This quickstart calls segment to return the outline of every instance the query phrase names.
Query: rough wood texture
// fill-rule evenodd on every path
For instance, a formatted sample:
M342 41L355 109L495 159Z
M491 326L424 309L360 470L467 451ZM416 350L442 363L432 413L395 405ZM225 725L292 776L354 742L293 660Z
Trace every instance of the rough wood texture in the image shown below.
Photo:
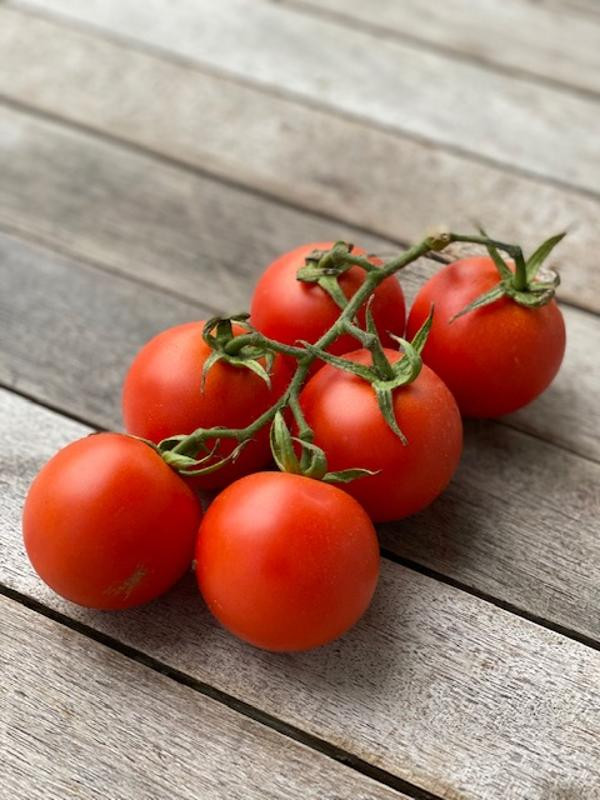
M597 140L598 107L596 101L522 79L506 76L397 41L387 40L325 20L314 18L277 4L242 0L181 0L174 6L170 0L126 4L119 0L45 0L37 7L174 53L226 73L351 116L441 145L597 192L600 179ZM479 112L486 101L486 114Z
M314 13L325 11L334 12L337 18L379 33L433 46L461 57L470 57L481 63L525 73L547 80L555 81L598 94L600 90L600 28L576 14L566 5L533 3L529 0L479 0L475 3L468 0L450 0L440 3L435 0L376 0L367 4L353 0L280 0L285 4Z
M600 312L600 278L597 268L599 200L536 180L516 175L296 103L201 71L189 65L173 62L6 8L0 10L0 48L6 69L0 71L0 94L196 167L258 189L396 239L417 240L431 225L444 222L456 229L470 230L475 217L501 238L520 240L528 248L537 246L542 237L561 228L573 228L563 251L561 297ZM8 155L11 168L4 192L23 195L21 206L15 199L13 212L23 226L41 229L46 216L54 211L41 201L49 189L32 182L28 159L51 150L43 171L44 181L58 186L55 193L65 195L73 191L99 206L94 213L103 221L110 213L94 183L106 184L105 174L119 170L122 158L108 150L91 183L76 168L65 174L61 163L73 164L74 155L62 155L61 149L77 150L85 140L75 137L56 144L56 127L27 123L3 110L0 123L2 148ZM221 190L210 182L200 197L193 193L184 211L180 197L178 219L190 223L211 215L210 196L215 195L216 233L222 213ZM161 231L160 197L145 192L137 198L137 213L143 215L140 198L151 206L153 223ZM252 234L252 215L244 209L244 244ZM82 224L76 217L67 227L64 215L52 235ZM145 170L165 175L164 166L149 161ZM134 197L138 185L127 183L128 167L121 182ZM57 214L68 201L63 199L57 206ZM103 258L115 257L104 247ZM119 213L119 193L113 184ZM154 234L150 223L145 235Z
M409 800L403 795L388 789L319 754L97 643L6 598L0 596L0 711L2 778L0 797L13 800L39 800L75 798L82 800L157 800L168 797L177 800L276 800L305 800L310 786L310 796L320 800Z
M253 281L276 254L305 241L346 238L383 253L397 251L396 246L341 224L328 222L315 215L291 209L86 136L6 109L0 111L0 155L4 179L0 200L0 223L51 245L190 298L202 307L197 310L120 283L110 310L92 275L70 279L61 267L45 275L46 288L41 289L39 257L14 252L1 265L12 288L2 312L16 329L9 347L21 366L6 368L25 389L30 371L35 392L41 375L26 314L46 315L44 341L41 345L49 385L81 406L89 400L73 389L82 383L73 369L74 385L63 394L69 380L52 369L49 348L59 359L69 327L79 362L86 375L90 372L89 350L112 370L112 379L100 368L98 392L90 396L89 418L97 423L113 425L121 375L115 371L114 352L122 351L121 370L127 358L150 334L177 321L177 313L187 318L210 311L237 311L247 307ZM566 362L556 383L540 401L517 415L515 424L590 457L600 458L600 410L594 398L600 384L599 366L591 343L600 337L600 322L588 314L565 308L569 338ZM423 278L439 265L425 261L402 276L409 298ZM51 280L64 281L65 290L57 294ZM74 334L72 318L80 320L81 334ZM116 317L109 330L105 325L105 315ZM96 347L97 335L107 341L104 349ZM31 291L21 290L24 274ZM79 300L74 303L74 286L79 286ZM84 408L70 408L85 416ZM116 330L123 329L121 345ZM104 278L105 293L112 291ZM46 297L43 307L35 298ZM133 330L139 324L137 343ZM87 332L97 326L99 333Z
M165 598L137 611L124 614L93 613L65 603L40 583L25 560L19 530L20 509L25 489L40 464L58 447L87 432L86 428L10 394L1 393L3 447L0 456L5 489L0 496L0 581L180 670L244 700L448 800L565 800L597 800L600 796L600 653L503 611L483 601L385 560L374 605L356 628L336 644L311 653L289 656L261 652L239 643L215 625L202 606L191 576ZM127 707L134 688L125 683L122 697L113 686L101 700ZM23 456L15 457L14 429L28 430L31 442ZM99 680L107 682L106 670L95 667L81 678L82 687ZM161 693L151 691L152 705L161 704ZM171 704L157 718L172 719ZM79 656L71 662L81 671ZM184 731L188 738L195 724ZM36 657L36 687L39 674Z

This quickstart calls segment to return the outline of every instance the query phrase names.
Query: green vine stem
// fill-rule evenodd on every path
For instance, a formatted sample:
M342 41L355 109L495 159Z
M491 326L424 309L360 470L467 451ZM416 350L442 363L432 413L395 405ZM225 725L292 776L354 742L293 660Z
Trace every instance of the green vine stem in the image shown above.
M298 273L298 279L323 285L324 290L330 290L330 283L351 266L360 266L365 272L365 279L354 295L342 303L337 320L315 343L301 347L288 345L266 337L247 323L247 315L211 320L205 327L204 338L215 349L211 357L214 361L224 358L237 366L247 366L258 374L265 371L258 360L265 355L272 360L275 353L293 357L298 364L287 388L275 403L244 428L233 429L224 427L200 428L187 435L172 436L159 443L158 448L165 461L185 475L210 473L237 457L241 449L265 425L278 421L272 428L272 441L287 457L281 458L275 453L277 463L294 464L293 470L327 480L326 462L313 443L313 434L304 417L299 400L299 395L315 359L333 362L325 351L339 336L350 333L363 346L371 350L378 385L374 385L381 406L389 405L389 388L403 384L414 378L399 377L398 368L392 369L382 349L367 305L367 330L357 327L356 314L383 281L426 254L441 251L451 243L464 242L485 245L492 255L496 254L514 282L514 293L522 295L535 277L527 272L527 265L520 247L490 239L483 232L479 235L463 235L444 231L432 235L380 266L374 265L368 258L352 254L352 246L338 241L329 251L312 253ZM221 439L236 439L239 445L228 455L213 461ZM412 344L399 340L410 360L421 351L427 330ZM299 436L291 437L281 413L287 406L291 410ZM514 260L518 274L511 272L498 255L499 249ZM538 254L545 246L549 251L561 237L553 237L529 259L542 261ZM336 480L349 480L365 472L360 470L349 470L347 475L336 474ZM233 336L231 332L231 320L245 328L246 332ZM300 461L292 458L292 440L301 448ZM394 420L389 419L389 425L404 439ZM419 372L413 363L411 376ZM525 281L524 289L516 287ZM500 276L508 281L506 272Z

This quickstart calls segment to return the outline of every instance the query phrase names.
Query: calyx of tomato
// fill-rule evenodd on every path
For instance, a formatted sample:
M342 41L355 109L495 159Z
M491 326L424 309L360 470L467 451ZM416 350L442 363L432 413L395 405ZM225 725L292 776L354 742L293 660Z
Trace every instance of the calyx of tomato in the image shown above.
M370 367L321 350L307 343L305 347L323 361L337 368L355 375L370 383L375 393L380 410L389 427L400 439L403 445L407 446L408 440L400 427L396 418L393 399L395 390L410 385L419 375L423 365L421 354L426 342L432 324L434 309L432 308L426 320L411 341L392 335L403 351L403 357L391 363L387 357L379 339L369 304L366 311L367 330L364 331L351 322L345 325L347 332L355 336L362 345L371 352L372 363Z
M451 322L469 312L495 302L502 297L508 297L518 304L528 308L538 308L548 303L554 296L560 281L558 273L554 270L546 268L542 270L542 265L555 247L565 236L566 232L555 235L542 243L529 258L525 259L521 248L517 246L507 245L491 240L484 231L480 229L484 244L498 271L500 279L498 284L475 299L453 317ZM514 260L514 271L500 255L500 248Z
M342 311L348 303L348 299L341 288L339 282L339 277L354 265L361 266L367 273L377 268L367 258L353 254L354 245L340 240L336 242L330 250L314 250L305 258L305 265L297 271L297 279L303 282L317 284L330 295L330 296Z
M207 321L204 327L202 336L211 349L211 353L204 363L201 376L201 387L203 391L208 372L219 361L224 361L234 367L249 369L257 375L271 388L271 379L270 375L275 357L273 350L260 343L255 344L235 336L233 329L233 322L247 330L252 330L247 323L250 314L242 313L228 317L215 317Z
M319 360L355 374L372 384L384 420L405 445L406 439L396 419L393 404L393 391L414 382L422 367L421 353L431 326L433 310L411 342L395 337L403 351L403 357L391 364L378 337L371 310L371 298L378 285L395 273L430 252L439 252L455 241L486 245L500 273L499 284L460 313L493 302L505 294L524 306L535 307L550 301L558 284L558 277L555 273L540 274L540 266L564 234L549 238L525 261L520 247L492 240L482 230L480 235L462 235L443 230L431 234L415 245L379 266L375 266L368 258L354 254L352 245L339 241L329 250L312 252L298 273L298 280L320 284L336 301L341 309L337 319L316 343L293 346L266 337L249 323L247 314L215 318L206 322L203 337L212 350L200 377L202 386L210 368L221 359L236 367L250 369L270 386L270 371L276 354L284 354L295 359L298 364L290 382L279 398L245 428L200 428L187 435L170 436L155 447L166 462L183 475L200 475L215 471L238 457L243 447L266 425L271 425L271 444L274 457L280 469L331 482L345 482L373 473L360 468L334 472L328 472L326 453L313 442L313 433L302 412L299 396L314 361ZM349 333L372 354L372 366L361 365L329 353L328 349L339 337ZM344 297L338 282L339 276L354 264L365 271L364 281L350 298ZM227 456L218 457L219 445L225 439L235 440L236 445ZM294 418L297 435L292 435L284 418L284 410L289 410ZM357 313L366 304L366 330L357 324ZM498 252L505 252L515 263L514 273ZM234 335L233 324L241 326L244 332Z

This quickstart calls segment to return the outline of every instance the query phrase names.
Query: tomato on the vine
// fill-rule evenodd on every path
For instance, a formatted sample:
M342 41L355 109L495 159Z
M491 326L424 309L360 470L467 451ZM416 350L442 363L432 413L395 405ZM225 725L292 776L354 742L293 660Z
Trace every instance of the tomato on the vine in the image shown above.
M263 334L286 344L294 345L300 341L315 342L326 332L337 319L340 313L340 308L329 294L319 285L298 280L297 271L304 266L306 257L314 250L328 250L333 246L332 242L316 243L304 245L282 255L268 266L256 285L251 303L251 323ZM371 310L379 334L384 345L394 345L389 333L402 336L405 328L405 303L402 289L395 276L390 276L374 290ZM339 276L339 285L347 299L355 294L364 281L365 273L359 266L353 266ZM327 349L334 354L341 354L355 348L355 341L350 335L343 335ZM359 322L364 328L365 306L358 313ZM360 248L354 248L353 255L365 255L365 251ZM376 259L371 259L374 264L378 263Z
M190 566L201 510L191 490L148 444L123 434L101 433L77 441L60 450L41 470L31 485L24 507L23 528L25 546L32 565L43 580L62 597L81 605L103 610L124 609L150 601L169 589Z
M227 487L211 504L200 528L196 552L196 569L200 589L210 610L224 626L239 637L261 648L277 651L298 651L317 647L338 637L355 624L369 605L377 583L379 567L379 546L373 526L366 513L354 499L337 487L302 476L276 472L262 472L245 477Z
M433 305L435 309L431 330L423 352L423 359L445 382L454 395L463 415L469 417L495 417L510 413L527 404L547 388L559 369L565 350L565 322L554 299L538 307L524 307L505 295L488 305L475 309L455 318L466 306L498 284L498 270L490 257L470 257L455 262L443 268L424 285L417 295L409 315L407 336L411 336L421 326Z
M122 401L124 422L128 432L157 443L170 436L188 434L201 427L244 428L277 400L286 387L290 376L289 368L280 355L276 356L272 367L270 388L262 378L247 368L219 361L211 366L202 385L202 369L212 351L202 337L204 322L190 322L162 331L143 347L132 362L124 384ZM245 474L264 467L270 460L268 427L264 427L243 449L237 459L212 473L192 478L194 485L203 489L219 488ZM213 460L229 454L238 442L232 439L222 439ZM236 335L243 332L237 325L233 329Z
M401 518L421 510L435 499L448 484L457 467L462 450L462 424L457 406L448 388L434 372L424 365L414 382L393 390L392 399L395 418L407 441L406 445L389 426L380 410L373 387L365 380L331 365L324 365L309 381L300 395L301 406L308 423L314 431L314 443L325 451L330 471L337 471L359 467L375 471L374 475L357 478L343 488L360 502L375 522L387 521ZM371 353L365 349L343 355L345 359L364 365L371 365ZM385 354L391 364L403 355L397 350L385 349Z

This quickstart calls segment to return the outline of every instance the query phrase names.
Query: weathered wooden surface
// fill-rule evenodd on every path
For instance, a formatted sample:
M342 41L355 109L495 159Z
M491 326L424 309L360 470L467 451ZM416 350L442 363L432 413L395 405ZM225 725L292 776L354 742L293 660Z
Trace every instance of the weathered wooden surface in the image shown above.
M37 4L28 0L27 6L55 13L173 53L233 76L313 102L327 108L458 151L552 178L597 193L600 180L596 127L599 116L597 101L522 79L499 74L397 41L384 39L272 3L235 0L180 0L175 7L169 0L127 4L119 0L45 0ZM487 98L486 114L478 113Z
M169 53L156 56L6 8L0 10L0 44L6 69L0 72L0 94L223 177L273 193L284 199L397 239L417 240L430 225L444 222L456 228L470 229L474 218L482 221L500 237L517 238L528 247L536 246L542 236L560 228L573 228L564 253L562 297L600 311L600 280L596 266L600 238L597 223L600 213L600 200L478 162L392 134L204 72L192 65L169 60ZM52 127L31 127L2 113L3 147L10 150L16 174L26 151L36 147L36 135L55 137ZM243 238L252 237L251 215ZM150 169L164 175L164 167L155 163ZM184 216L194 215L189 205ZM207 204L194 198L201 209Z
M334 18L342 22L373 30L385 36L396 36L416 44L429 45L462 59L470 58L482 64L559 83L596 94L600 94L600 28L572 11L568 3L534 3L529 0L476 0L446 0L442 3L431 0L372 0L367 4L356 0L279 0L285 4L313 13L333 12ZM598 4L591 0L590 5L598 9Z
M87 428L5 392L1 392L2 430L1 473L6 484L0 500L0 581L179 670L262 709L443 798L533 800L566 797L593 799L600 797L600 653L501 610L488 603L385 560L375 602L361 623L338 643L311 653L290 656L264 653L239 642L219 628L202 605L191 576L162 600L128 614L91 613L60 600L36 578L26 560L18 530L21 504L26 487L42 461L68 441L86 434ZM23 454L15 458L13 429L29 430L31 442ZM108 701L121 694L120 676L104 674Z
M10 800L29 800L33 797L126 800L197 800L306 799L308 786L315 800L409 800L403 796L265 727L188 688L6 598L0 596L0 720L2 756L2 781L0 797Z
M600 18L591 0L419 3L294 0L183 0L140 3L117 0L18 0L0 5L0 382L95 425L118 426L120 381L134 351L153 333L173 323L246 306L253 279L275 254L308 239L346 238L386 254L440 221L462 229L478 218L497 235L532 245L561 226L575 228L556 256L563 264L562 297L581 308L600 311L599 247L598 84ZM20 538L20 509L27 485L45 458L89 427L0 390L0 584L66 615L67 628L3 600L4 661L2 719L2 797L255 797L389 798L399 795L324 756L323 750L387 770L375 776L417 797L451 800L595 800L600 797L600 553L599 320L589 312L565 307L569 341L565 364L554 386L532 406L498 423L467 425L465 458L448 492L421 516L381 528L387 555L375 604L354 631L330 648L296 657L255 652L223 632L205 611L191 577L157 603L129 614L100 614L76 608L55 597L29 569ZM179 671L181 680L248 703L238 714L68 629L69 617L144 655ZM264 711L284 733L291 725L314 736L306 748L254 721ZM402 278L408 298L436 265L424 259Z

